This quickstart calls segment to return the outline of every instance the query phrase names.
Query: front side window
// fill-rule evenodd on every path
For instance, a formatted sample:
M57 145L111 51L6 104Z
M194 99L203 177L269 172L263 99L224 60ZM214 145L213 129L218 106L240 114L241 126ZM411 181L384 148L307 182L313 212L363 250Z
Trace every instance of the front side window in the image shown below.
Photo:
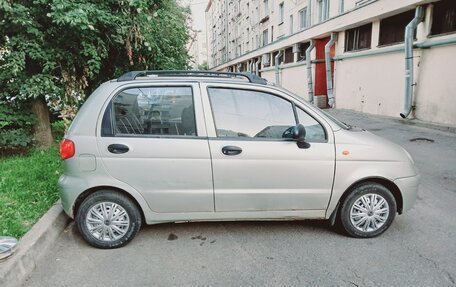
M194 113L193 96L191 87L139 87L124 90L114 97L112 101L111 106L105 113L105 119L110 114L113 118L111 121L113 135L120 136L124 135L131 136L153 135L164 136L196 136L196 125ZM102 129L104 136L110 136L106 129ZM103 119L103 123L108 122L107 120Z
M305 140L311 142L322 142L326 140L326 135L325 130L321 124L308 114L300 108L296 108L297 112L298 122L305 126L306 132Z
M283 138L286 131L296 125L296 121L292 104L288 101L274 95L257 91L232 89L226 88L208 88L218 137L253 138L260 138L279 139Z

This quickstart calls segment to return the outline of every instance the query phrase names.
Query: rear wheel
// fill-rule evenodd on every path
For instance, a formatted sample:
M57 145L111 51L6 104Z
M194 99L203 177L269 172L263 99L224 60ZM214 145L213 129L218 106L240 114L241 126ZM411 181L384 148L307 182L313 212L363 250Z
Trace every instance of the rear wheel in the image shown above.
M141 215L137 206L131 199L124 195L114 191L110 191L106 190L97 192L87 197L82 203L78 211L76 218L76 222L79 230L85 240L91 245L98 248L108 249L121 247L125 245L133 239L139 230L141 225Z
M377 236L387 230L393 221L397 210L395 198L387 188L380 184L372 182L367 182L355 186L343 202L341 206L339 222L345 231L351 236L361 238L369 238Z

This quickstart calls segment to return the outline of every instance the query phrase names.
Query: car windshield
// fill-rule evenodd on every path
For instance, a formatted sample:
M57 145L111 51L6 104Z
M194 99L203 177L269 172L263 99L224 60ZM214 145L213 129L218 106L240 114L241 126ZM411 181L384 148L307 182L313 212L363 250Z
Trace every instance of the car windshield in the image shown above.
M343 129L348 130L352 128L352 126L341 121L336 118L327 112L323 110L318 108L320 112L321 112L326 116L332 120L332 121Z

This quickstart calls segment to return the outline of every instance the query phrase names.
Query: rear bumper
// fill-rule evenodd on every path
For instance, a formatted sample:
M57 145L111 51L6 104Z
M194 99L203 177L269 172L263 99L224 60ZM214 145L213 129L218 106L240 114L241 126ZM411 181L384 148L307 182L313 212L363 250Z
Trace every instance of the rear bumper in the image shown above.
M66 175L62 175L59 179L58 183L62 207L65 212L69 217L74 219L74 213L73 211L75 202L78 197L87 187L86 181L80 178L72 176Z
M403 201L403 205L402 212L406 211L412 208L414 203L415 203L417 197L419 184L420 182L420 175L415 175L415 176L396 179L394 182L398 187L401 192Z

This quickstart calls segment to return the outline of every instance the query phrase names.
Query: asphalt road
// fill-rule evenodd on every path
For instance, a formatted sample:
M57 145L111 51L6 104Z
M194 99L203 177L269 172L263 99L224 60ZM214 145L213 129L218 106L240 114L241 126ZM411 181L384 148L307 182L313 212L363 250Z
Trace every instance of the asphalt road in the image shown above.
M456 134L408 125L389 119L338 111L333 113L346 122L362 127L402 145L412 154L422 175L422 181L417 202L412 210L398 217L389 230L378 238L370 239L353 239L337 233L324 221L284 222L239 222L166 224L145 227L131 243L124 248L113 250L99 250L88 246L82 239L73 223L69 225L47 257L27 281L25 286L456 286ZM434 141L409 141L415 138L427 138Z

